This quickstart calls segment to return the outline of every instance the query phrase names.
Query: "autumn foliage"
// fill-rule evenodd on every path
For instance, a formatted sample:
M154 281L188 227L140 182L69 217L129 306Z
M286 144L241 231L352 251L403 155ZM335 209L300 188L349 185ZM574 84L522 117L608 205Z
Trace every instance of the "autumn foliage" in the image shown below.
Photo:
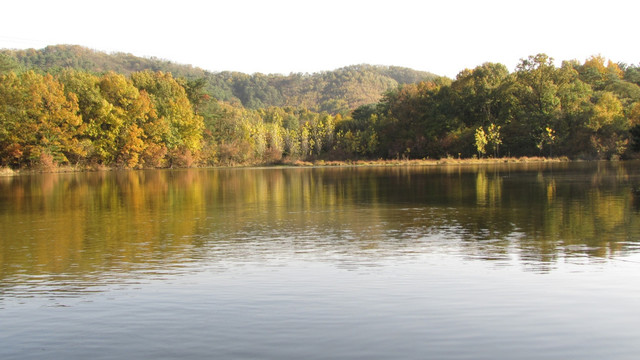
M74 69L60 69L47 73L10 66L0 70L0 167L52 169L60 165L87 167L142 168L273 164L312 160L441 158L446 157L561 156L589 159L637 157L640 150L640 68L611 62L600 56L591 57L584 62L566 61L557 67L547 55L539 54L522 60L511 74L504 65L491 63L461 71L455 79L440 78L392 87L375 102L346 111L344 105L354 103L349 92L337 98L323 100L327 111L312 111L303 106L244 106L236 101L223 101L212 92L206 78L176 78L169 72L138 71L126 75L110 71L98 73ZM303 93L291 93L286 103Z

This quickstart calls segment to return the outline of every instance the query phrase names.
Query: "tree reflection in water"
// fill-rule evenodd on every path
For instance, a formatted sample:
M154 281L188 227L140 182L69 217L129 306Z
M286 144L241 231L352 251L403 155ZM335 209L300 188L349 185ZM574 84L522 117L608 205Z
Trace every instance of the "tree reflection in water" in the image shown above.
M41 277L58 292L88 291L110 283L135 282L137 278L192 271L200 266L229 266L246 262L276 262L302 257L347 266L374 266L385 259L399 259L427 253L462 254L465 258L493 262L501 266L520 265L525 271L552 271L559 261L592 262L606 261L637 252L640 235L639 187L640 179L638 163L534 163L479 166L332 168L205 169L49 174L0 178L0 279L6 291L21 284L24 277Z

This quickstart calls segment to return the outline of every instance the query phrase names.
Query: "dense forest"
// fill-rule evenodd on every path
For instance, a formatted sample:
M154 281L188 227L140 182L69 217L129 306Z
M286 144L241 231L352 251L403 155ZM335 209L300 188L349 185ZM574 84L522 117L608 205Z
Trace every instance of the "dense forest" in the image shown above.
M308 159L415 158L527 156L563 156L586 159L612 159L637 157L640 150L640 66L611 62L598 55L583 61L563 61L558 67L548 55L540 54L522 59L512 73L503 64L489 63L461 71L454 80L404 68L361 65L315 74L272 75L210 72L157 59L146 59L124 54L109 55L74 46L59 46L36 50L0 50L0 166L16 168L64 165L132 168L259 164Z
M57 45L38 50L0 50L0 56L24 69L34 69L55 75L64 69L72 69L98 75L111 71L128 76L135 72L148 71L170 73L176 78L201 81L203 89L206 93L218 100L241 105L246 108L255 109L272 106L290 106L303 107L316 112L326 111L334 114L340 112L346 113L358 106L378 101L384 91L399 85L434 79L437 75L400 67L357 65L334 70L311 74L294 73L287 75L257 73L250 75L237 72L213 72L156 58L145 58L123 53L108 54L79 46L65 45Z

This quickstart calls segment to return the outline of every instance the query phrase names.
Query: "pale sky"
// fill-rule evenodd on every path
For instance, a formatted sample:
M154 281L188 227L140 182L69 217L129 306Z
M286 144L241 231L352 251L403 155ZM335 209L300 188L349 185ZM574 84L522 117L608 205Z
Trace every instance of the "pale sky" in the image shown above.
M0 48L23 49L59 44L75 44L106 52L123 52L146 57L156 57L213 71L261 72L266 73L317 72L360 63L403 66L451 77L466 68L472 68L486 62L500 62L513 71L520 59L543 52L555 59L558 66L562 60L576 59L582 62L592 55L601 55L617 63L640 64L639 25L640 0L577 1L569 0L505 1L499 0L477 1L451 0L428 1L390 0L385 1L335 0L314 1L292 0L163 1L20 0L3 2L0 26Z

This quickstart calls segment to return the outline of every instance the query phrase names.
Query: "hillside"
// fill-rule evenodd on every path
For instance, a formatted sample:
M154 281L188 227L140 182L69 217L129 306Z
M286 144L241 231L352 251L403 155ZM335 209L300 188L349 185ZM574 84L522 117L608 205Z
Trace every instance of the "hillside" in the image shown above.
M284 106L305 107L311 110L335 113L356 108L361 105L377 102L385 91L395 88L399 85L434 79L437 75L401 67L368 65L364 64L349 66L334 70L310 74L294 73L288 75L255 73L250 75L238 72L215 72L156 58L145 58L123 53L109 54L74 45L57 45L38 50L33 49L21 50L0 50L4 67L15 66L25 69L36 69L51 73L67 68L71 68L98 74L110 71L127 75L136 72L146 70L169 72L176 78L185 78L190 80L205 79L204 89L212 96L219 100L235 103L240 103L245 107L254 109L272 106Z

